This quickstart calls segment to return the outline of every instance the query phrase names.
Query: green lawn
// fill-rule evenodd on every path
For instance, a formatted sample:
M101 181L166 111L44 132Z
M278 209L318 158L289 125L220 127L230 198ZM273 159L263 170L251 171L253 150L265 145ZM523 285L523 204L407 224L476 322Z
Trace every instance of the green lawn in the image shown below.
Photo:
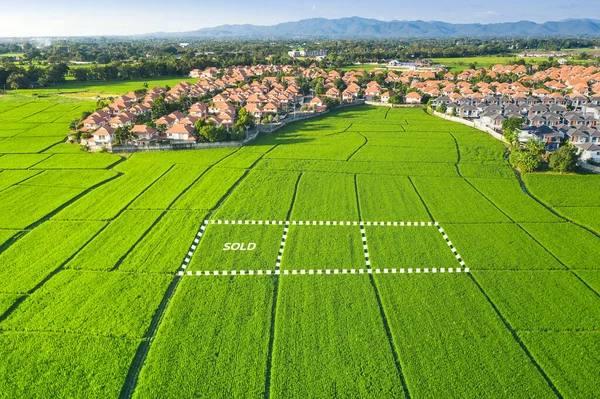
M0 96L0 397L116 397L129 391L133 397L232 397L311 398L350 397L380 398L465 397L598 397L600 311L599 238L592 230L600 228L600 184L594 175L527 174L523 180L538 202L526 193L504 159L505 146L479 131L428 115L420 108L352 107L289 125L244 147L137 154L127 156L85 153L59 136L69 117L92 105L93 95L118 95L142 86L140 82L69 83L37 91L42 97L23 91ZM148 84L174 85L182 79L165 79Z

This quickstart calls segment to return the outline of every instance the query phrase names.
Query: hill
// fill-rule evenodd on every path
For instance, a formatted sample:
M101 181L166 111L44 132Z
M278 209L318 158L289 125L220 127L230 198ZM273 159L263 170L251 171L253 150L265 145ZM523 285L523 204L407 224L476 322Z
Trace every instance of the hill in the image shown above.
M186 32L176 33L158 33L153 36L173 36L203 38L252 38L256 39L273 38L411 38L455 37L552 37L583 36L596 37L600 36L600 21L588 19L572 19L539 23L525 21L485 24L474 23L470 24L455 24L437 21L384 21L355 17L335 19L316 18L265 26L245 24L241 25L225 25Z

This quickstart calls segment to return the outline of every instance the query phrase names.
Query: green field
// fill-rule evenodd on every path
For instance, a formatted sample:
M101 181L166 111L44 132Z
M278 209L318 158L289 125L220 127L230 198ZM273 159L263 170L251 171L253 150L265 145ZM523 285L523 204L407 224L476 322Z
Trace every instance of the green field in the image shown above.
M39 91L43 99L17 94L0 98L0 398L42 397L111 398L249 397L254 398L523 398L591 398L600 396L600 180L594 175L531 174L524 176L525 191L504 159L505 146L481 132L428 115L420 108L353 107L287 126L273 134L265 134L246 147L122 155L86 153L64 142L62 132L68 119L91 105L73 98L121 93L141 87L142 82L121 82L112 84L68 84ZM147 83L174 85L179 79Z

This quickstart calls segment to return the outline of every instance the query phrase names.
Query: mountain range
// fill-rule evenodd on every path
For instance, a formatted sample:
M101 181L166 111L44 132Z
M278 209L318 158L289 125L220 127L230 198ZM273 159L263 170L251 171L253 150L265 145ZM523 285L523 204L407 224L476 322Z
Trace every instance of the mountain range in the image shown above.
M246 24L240 25L225 25L186 32L172 33L155 33L150 36L162 36L212 39L239 38L259 39L280 38L424 38L481 37L600 37L600 20L586 19L572 19L559 21L539 23L528 21L482 24L478 23L462 24L457 24L435 21L385 21L355 17L335 19L315 18L266 26Z

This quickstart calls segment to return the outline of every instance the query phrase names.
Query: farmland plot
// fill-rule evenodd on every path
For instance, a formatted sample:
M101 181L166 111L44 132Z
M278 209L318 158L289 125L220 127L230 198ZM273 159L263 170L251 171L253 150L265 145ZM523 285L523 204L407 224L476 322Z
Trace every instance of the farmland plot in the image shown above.
M118 267L119 271L136 272L174 272L179 268L182 261L203 222L205 216L205 212L185 211L167 211L163 217L152 228L149 233L140 240L130 251Z
M561 264L541 246L537 243L515 224L508 224L448 224L443 226L452 241L460 251L462 258L473 270L482 269L522 270L529 269L553 269L562 270L566 268Z
M461 223L492 222L507 222L510 220L504 215L493 205L462 179L447 179L418 177L413 179L415 185L417 189L436 221L442 222Z
M36 175L21 183L21 185L33 186L56 187L82 189L88 189L94 186L117 176L116 172L108 170L50 170L42 171L38 170L26 171Z
M3 123L0 127L0 138L13 137L24 133L39 126L38 124L26 123ZM1 115L0 118L1 121Z
M253 170L246 177L225 201L217 211L212 219L259 220L284 220L287 216L294 194L297 180L300 174L296 172Z
M525 174L524 179L529 190L539 199L552 207L568 206L585 207L597 207L600 202L600 190L591 188L600 186L600 175L563 175L537 174Z
M584 285L578 278L568 271L473 271L474 276L512 327L519 330L547 331L584 330L598 330L600 326L600 297Z
M241 224L229 225L209 224L200 243L191 259L188 270L195 271L200 270L204 271L227 270L274 270L284 226L280 225L263 225Z
M303 397L310 398L351 397L404 397L401 381L384 328L373 289L367 276L339 276L309 277L281 276L276 318L271 387L271 398Z
M8 170L4 171L0 171L0 192L7 188L11 186L24 180L30 179L37 174L42 172L41 171L21 170Z
M266 155L265 158L270 159L308 159L345 161L360 147L360 143L339 146L338 144L320 144L322 145L308 144L284 145L277 147Z
M53 333L29 333L1 332L0 337L0 398L87 397L118 397L122 385L125 380L129 366L138 345L138 341L100 337Z
M8 170L17 169L26 169L32 167L32 166L41 162L50 156L46 154L6 154L4 155L0 155L0 169Z
M467 180L473 185L513 220L517 222L560 222L562 220L524 193L516 179L472 179Z
M78 154L57 154L53 155L34 167L38 169L104 169L117 163L122 158L115 154L102 153L88 154L78 151Z
M299 183L291 218L295 220L340 221L358 221L357 199L355 194L354 179L353 175L337 174L315 173L304 173Z
M362 219L366 221L429 221L430 217L410 182L407 177L367 175L357 175L356 178L358 189L359 202Z
M444 177L459 177L455 165L451 163L428 163L406 162L359 162L355 161L349 162L340 161L310 160L262 159L256 166L256 169L288 171L302 171L334 173L357 174L384 175L389 176L394 175L411 176Z
M282 268L289 270L324 269L365 269L364 251L359 226L337 226L329 225L305 226L291 225L283 254Z
M265 377L273 296L273 280L266 278L242 278L212 277L207 279L201 278L184 278L180 284L145 362L134 397L139 398L154 397L169 398L190 397L262 397L265 389Z
M158 305L172 277L158 274L142 274L76 271L72 270L63 270L58 273L38 290L30 296L2 322L2 328L23 331L47 331L66 332L118 337L142 338Z
M55 103L47 102L31 102L15 108L2 113L1 117L4 122L18 122L23 120L33 115L38 114L45 110L49 109L57 105ZM29 122L35 119L31 118Z
M107 183L89 193L57 214L54 218L61 220L107 220L113 218L140 194L150 186L168 170L169 166L163 164L149 165L136 165L138 167Z
M18 137L13 137L0 141L0 153L39 153L52 146L65 140L63 137L39 137L34 139Z
M153 224L162 213L162 211L152 210L129 210L123 212L120 216L115 219L77 254L66 266L67 268L93 270L110 270L117 266L120 259L126 255L130 249L134 246L147 230L151 228Z
M386 161L434 163L454 163L458 161L456 150L455 148L434 147L428 148L426 145L420 148L398 147L379 147L370 145L366 145L357 152L351 159L353 161L367 161L371 162Z
M167 209L174 201L206 171L207 167L203 166L189 165L176 165L163 176L153 185L136 199L129 207L131 209Z
M502 179L515 179L515 172L507 163L502 161L490 162L465 162L461 160L458 166L461 175L466 178L479 178Z
M558 223L548 224L538 223L522 224L521 226L563 263L571 269L600 269L600 239L587 231L579 227L569 223Z
M0 315L4 314L18 299L22 297L21 295L11 294L4 294L0 293Z
M428 274L396 275L375 276L402 367L411 397L477 397L485 390L485 396L510 398L533 397L555 397L544 379L467 275L463 274L450 274L438 275L434 278Z
M227 157L220 162L219 163L219 167L224 168L230 167L231 168L243 168L241 169L249 168L257 161L262 157L263 157L265 153L269 151L274 146L261 146L255 145L253 146L246 146L242 147L232 155Z
M560 393L565 397L582 397L590 398L597 397L600 393L600 376L598 372L600 365L600 332L573 332L569 333L559 332L523 332L519 335L555 385Z
M62 265L105 225L100 222L63 222L47 221L24 236L0 254L0 292L25 293L32 289L46 277Z
M218 162L236 152L239 148L231 147L227 148L218 148L205 151L190 150L188 151L172 151L136 153L131 156L131 160L138 164L141 163L154 163L181 164L212 165Z
M42 218L74 198L84 191L80 189L76 189L55 187L46 187L19 185L16 185L6 189L0 193L0 228L6 228L23 229Z
M218 168L213 168L207 172L187 190L176 202L171 205L170 209L195 210L212 210L219 202L242 177L246 171L240 169Z
M559 214L588 228L596 232L596 234L600 234L600 207L553 207Z
M55 137L66 138L70 132L70 127L69 123L46 123L19 133L18 136L22 138L23 137Z
M459 266L459 264L443 238L435 227L394 227L384 226L370 227L366 226L366 232L370 258L372 268L398 268L430 268L453 268Z

